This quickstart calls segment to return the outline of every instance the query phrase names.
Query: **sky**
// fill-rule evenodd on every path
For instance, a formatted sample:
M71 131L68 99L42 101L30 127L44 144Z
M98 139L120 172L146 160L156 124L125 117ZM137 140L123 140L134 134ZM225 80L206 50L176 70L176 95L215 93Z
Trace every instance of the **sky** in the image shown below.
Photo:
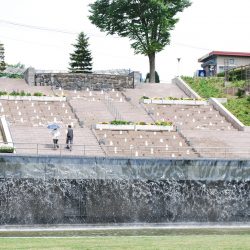
M73 45L76 41L79 32L84 32L89 38L89 46L93 59L93 70L128 69L141 72L144 79L149 69L148 57L141 55L135 55L128 39L116 36L108 36L89 22L89 4L95 2L91 0L0 0L0 43L4 43L5 51L5 62L11 64L21 62L27 67L31 66L40 70L67 70L69 66L69 55L74 49ZM195 71L200 69L199 58L208 53L215 50L243 52L250 52L250 31L248 27L250 22L250 0L231 1L227 0L192 0L192 5L178 14L179 20L171 34L171 42L164 50L156 54L156 69L160 77L161 82L169 82L177 75L193 76ZM177 58L181 58L179 64Z

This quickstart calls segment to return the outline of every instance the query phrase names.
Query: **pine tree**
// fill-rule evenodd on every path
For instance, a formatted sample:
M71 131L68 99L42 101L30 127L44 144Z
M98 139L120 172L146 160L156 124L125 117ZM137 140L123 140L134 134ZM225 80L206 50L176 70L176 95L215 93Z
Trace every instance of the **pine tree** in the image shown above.
M90 50L88 48L89 44L88 43L88 39L82 31L78 36L77 43L72 45L75 47L75 51L74 52L70 54L70 68L69 70L74 73L92 73L92 58Z
M4 53L4 45L0 43L0 71L4 71L6 67L6 65L4 59L5 58Z

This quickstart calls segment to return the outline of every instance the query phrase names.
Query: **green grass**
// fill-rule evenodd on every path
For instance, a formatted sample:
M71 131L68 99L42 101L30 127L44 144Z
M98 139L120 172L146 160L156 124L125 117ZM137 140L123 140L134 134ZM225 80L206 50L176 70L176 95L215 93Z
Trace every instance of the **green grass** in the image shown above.
M240 120L244 125L249 126L250 126L250 100L247 99L249 98L244 97L246 98L232 98L228 99L228 101L224 106Z
M224 92L224 79L222 78L213 77L209 78L187 77L182 77L185 82L195 91L202 97L205 98L215 97L216 98L227 97L228 101L224 106L233 114L246 126L250 126L250 101L247 100L247 97L237 98L234 96L226 95ZM244 86L245 81L236 81L232 83L232 86L236 86L240 87Z
M56 250L83 249L95 249L108 250L117 249L115 250L124 249L141 250L162 249L183 250L187 249L198 250L208 250L222 249L243 250L250 249L250 235L244 235L191 235L181 236L175 235L173 236L145 236L139 237L139 236L99 237L66 238L4 238L0 239L0 249L17 249L22 250L31 249L52 249Z
M188 77L182 77L185 82L195 91L202 97L205 98L215 97L216 98L224 97L227 96L223 93L224 85L224 79L222 78L213 77L209 78Z
M144 250L154 249L191 250L218 250L222 249L243 250L250 249L250 229L245 228L237 229L202 229L141 229L101 230L64 231L43 231L25 232L21 231L17 232L0 232L0 249L26 249L53 249L57 250L84 249L97 249L104 250L121 249ZM45 237L50 235L50 239ZM13 238L14 236L19 238ZM43 235L45 238L41 238Z

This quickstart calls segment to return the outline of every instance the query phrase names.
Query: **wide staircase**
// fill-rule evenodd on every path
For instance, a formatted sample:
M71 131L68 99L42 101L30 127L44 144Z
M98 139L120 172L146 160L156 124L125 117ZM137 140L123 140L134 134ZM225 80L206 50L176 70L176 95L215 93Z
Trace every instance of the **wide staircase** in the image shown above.
M250 133L239 131L210 105L171 105L143 104L140 100L141 96L156 97L164 97L168 96L179 97L187 97L175 84L138 84L135 89L128 89L121 91L110 90L106 91L70 91L56 90L58 94L67 96L67 101L56 101L50 102L40 101L0 100L0 114L5 115L9 125L17 153L38 154L86 155L99 156L109 155L116 156L145 157L168 157L174 158L221 157L236 157L249 158L250 153L248 149L250 138ZM95 124L101 122L109 122L116 119L122 119L135 122L143 122L150 123L154 121L172 121L177 131L166 132L162 131L121 131L95 130ZM53 149L51 132L46 128L49 123L59 123L61 134L59 141L60 147L58 151ZM68 123L74 127L74 146L71 152L65 149L66 133Z
M241 131L233 130L204 130L198 132L194 130L182 130L182 132L185 136L190 145L194 147L201 157L218 158L249 158L250 154L250 149L249 145L250 137L250 132Z
M5 115L6 119L8 123L14 144L17 153L38 154L59 154L82 155L103 155L103 152L96 139L91 129L84 127L85 128L80 127L77 119L70 106L67 102L51 101L52 102L40 101L20 101L0 100L0 109L1 115ZM56 123L60 125L60 129L61 135L59 139L60 148L57 151L53 150L52 137L51 131L46 127L52 123ZM69 124L73 126L74 130L74 148L71 152L65 149L67 127Z
M210 105L165 105L149 104L145 104L145 109L146 107L147 112L151 114L155 120L160 120L171 121L181 130L185 129L200 130L235 130L233 126L216 110Z
M178 157L193 158L199 155L186 143L185 139L180 136L177 132L155 131L123 131L101 130L97 130L96 133L99 139L99 143L101 144L103 149L107 155L116 156L141 157L163 157L174 158Z

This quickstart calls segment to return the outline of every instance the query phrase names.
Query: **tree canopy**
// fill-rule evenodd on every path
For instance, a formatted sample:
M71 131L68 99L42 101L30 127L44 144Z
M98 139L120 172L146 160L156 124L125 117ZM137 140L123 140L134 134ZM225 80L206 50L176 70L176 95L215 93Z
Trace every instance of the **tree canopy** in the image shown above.
M127 37L132 41L131 46L137 54L142 54L148 56L150 67L150 82L154 82L155 78L155 53L162 51L166 45L170 43L170 32L174 27L178 19L175 15L179 12L182 12L185 8L191 5L190 0L118 0L114 1L110 0L97 0L92 4L90 4L90 12L91 14L89 18L93 24L109 34L117 34L122 37Z
M77 38L77 43L73 45L75 47L75 51L74 52L70 54L70 71L74 73L91 73L92 71L92 58L90 50L88 48L89 46L88 39L82 31Z

